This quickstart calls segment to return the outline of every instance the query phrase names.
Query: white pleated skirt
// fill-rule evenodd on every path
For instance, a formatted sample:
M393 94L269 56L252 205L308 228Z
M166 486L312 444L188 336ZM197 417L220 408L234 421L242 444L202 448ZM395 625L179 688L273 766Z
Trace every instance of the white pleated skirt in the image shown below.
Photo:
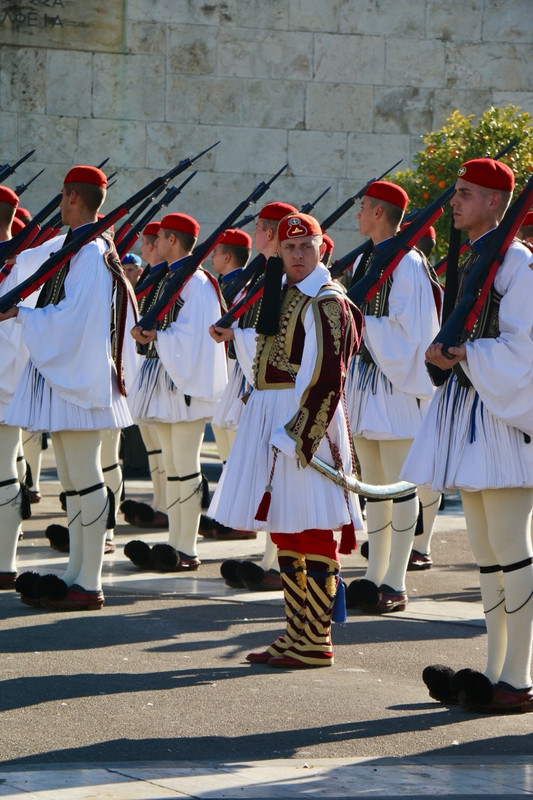
M292 418L298 408L295 389L253 391L242 415L236 438L207 514L224 525L243 530L265 530L278 533L297 533L310 528L337 530L352 520L357 531L362 525L358 499L355 495L349 493L348 506L342 489L310 467L299 468L297 460L279 453L272 483L271 503L267 521L256 521L255 514L269 480L273 456L269 441L274 430ZM331 440L339 447L346 471L350 462L348 435L343 413L338 408L328 430ZM316 455L332 465L332 458L327 441L323 438Z
M217 401L191 397L189 404L183 392L177 389L162 364L159 358L145 358L128 399L133 419L138 424L154 422L188 422L206 418L211 419L216 408Z
M419 485L428 486L438 492L458 490L472 491L493 488L533 487L533 442L519 430L506 424L488 410L473 387L460 387L454 375L443 386L438 389L420 430L416 437L399 477Z
M229 379L221 398L214 413L212 422L220 428L228 428L235 431L237 430L244 408L242 397L250 390L250 386L246 380L238 361L234 361L233 369L230 374Z
M357 358L352 360L346 382L345 390L351 429L354 436L380 440L413 439L418 431L429 406L429 400L413 396L397 390L375 364L367 364Z
M125 397L120 394L115 376L111 376L112 388L112 401L110 407L84 408L59 396L47 380L29 360L20 379L11 402L5 412L5 424L17 426L32 432L50 432L70 430L89 430L120 429L130 426L133 422Z

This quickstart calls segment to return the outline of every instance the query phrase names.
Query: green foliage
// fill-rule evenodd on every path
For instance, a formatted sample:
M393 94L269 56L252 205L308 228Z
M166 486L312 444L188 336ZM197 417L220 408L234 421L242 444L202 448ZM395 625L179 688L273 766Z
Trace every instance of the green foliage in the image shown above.
M510 166L515 174L517 189L522 188L533 170L533 134L532 119L529 113L521 111L519 107L510 104L504 108L491 107L480 116L476 122L473 114L465 116L456 110L447 119L442 128L423 137L425 148L417 153L413 159L416 168L394 173L392 180L400 185L408 192L410 199L409 208L423 208L438 197L440 193L456 180L457 170L465 160L486 156L493 157L514 139L518 140L514 147L501 160ZM437 237L437 245L431 258L434 263L446 255L451 222L451 210L448 204L435 226Z

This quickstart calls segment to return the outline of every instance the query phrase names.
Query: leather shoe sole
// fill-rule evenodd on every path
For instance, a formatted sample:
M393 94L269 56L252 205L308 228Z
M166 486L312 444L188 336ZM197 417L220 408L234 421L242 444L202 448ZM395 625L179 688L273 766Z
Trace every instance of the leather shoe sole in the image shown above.
M66 596L62 599L53 599L46 597L41 597L41 606L48 609L64 611L89 610L98 610L102 608L104 604L104 596L102 591L93 591L89 592L80 587L70 587Z
M385 591L380 587L380 597L376 606L376 613L385 613L396 612L405 610L407 603L407 596L405 592L391 592Z
M282 656L270 657L268 661L268 665L274 667L291 669L328 667L332 665L334 659L325 659L324 662L311 664L303 662L289 656Z

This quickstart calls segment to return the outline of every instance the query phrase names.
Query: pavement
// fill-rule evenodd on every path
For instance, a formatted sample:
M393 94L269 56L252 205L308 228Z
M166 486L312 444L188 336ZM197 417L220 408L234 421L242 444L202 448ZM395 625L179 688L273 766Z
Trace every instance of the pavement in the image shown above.
M433 569L406 574L409 602L406 611L377 617L351 613L346 624L333 626L335 664L326 669L284 671L245 662L245 653L269 644L284 629L282 592L255 593L227 588L220 576L220 562L230 557L261 559L264 533L255 540L221 542L199 539L200 570L169 575L137 571L122 553L125 542L140 538L151 544L167 541L165 531L152 532L128 526L120 513L116 533L117 552L106 556L103 575L106 603L102 611L62 613L27 608L11 590L0 593L2 664L0 763L0 798L51 800L202 798L388 797L533 797L533 716L470 714L459 708L442 706L430 699L420 676L424 665L437 663L483 670L486 644L477 573L466 540L464 520L458 496L451 496L438 516L432 545ZM50 523L64 524L52 448L44 452L40 503L33 506L33 518L24 523L24 537L19 546L19 568L62 573L68 557L51 550L43 533ZM358 552L343 558L343 578L348 582L364 574L365 563ZM202 464L213 486L221 467L211 441L202 450ZM150 482L126 480L126 496L150 502Z

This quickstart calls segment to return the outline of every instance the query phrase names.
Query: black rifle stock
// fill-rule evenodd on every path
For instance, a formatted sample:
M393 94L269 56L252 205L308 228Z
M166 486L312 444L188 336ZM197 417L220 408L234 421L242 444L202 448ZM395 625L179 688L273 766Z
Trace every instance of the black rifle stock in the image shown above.
M260 182L249 196L238 205L223 221L204 242L196 247L192 254L180 260L179 265L170 275L165 292L157 303L138 321L138 326L144 330L152 330L159 320L162 319L175 301L184 283L194 272L214 247L219 238L227 228L232 227L233 223L239 218L250 204L254 203L264 195L271 185L286 169L289 164L285 164L268 182Z

